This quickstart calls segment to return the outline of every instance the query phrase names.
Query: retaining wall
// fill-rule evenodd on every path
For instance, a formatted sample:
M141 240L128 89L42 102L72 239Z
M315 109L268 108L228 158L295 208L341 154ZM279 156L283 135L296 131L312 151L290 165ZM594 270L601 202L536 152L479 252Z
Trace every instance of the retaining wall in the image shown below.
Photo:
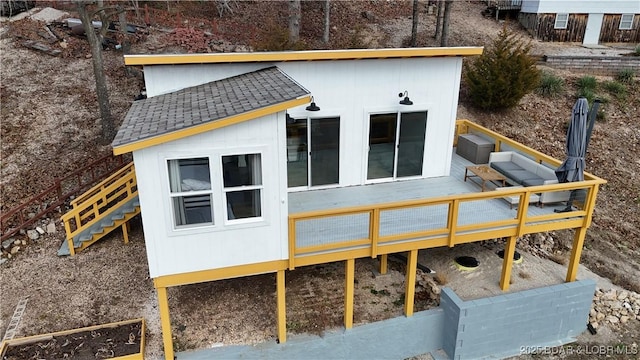
M521 354L524 349L545 346L556 346L571 342L581 333L585 331L595 290L595 282L589 279L491 297L468 301L462 301L450 288L444 288L441 294L441 303L445 316L443 334L443 348L448 357L455 360L462 359L499 358Z
M601 57L575 56L545 55L539 64L557 69L569 70L579 73L583 73L592 75L615 76L621 70L626 69L630 69L634 71L636 76L640 76L640 57Z

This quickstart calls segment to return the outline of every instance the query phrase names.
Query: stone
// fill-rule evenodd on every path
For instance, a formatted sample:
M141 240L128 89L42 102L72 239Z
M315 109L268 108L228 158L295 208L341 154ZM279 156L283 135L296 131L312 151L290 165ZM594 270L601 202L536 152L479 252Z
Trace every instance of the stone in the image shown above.
M8 261L8 258L0 258L0 265L3 264Z
M605 314L601 312L596 315L596 320L601 321L599 320L603 320L605 318Z
M52 223L47 224L46 228L46 232L49 234L55 234L57 230L54 222L50 222Z
M45 232L45 230L40 227L36 227L35 231L36 230L40 235L43 235Z
M610 290L604 293L603 298L605 300L616 300L617 298L617 294L615 289L610 289Z
M629 318L629 316L621 316L620 319L620 323L624 324L628 322Z
M590 311L589 316L595 318L597 314L596 310L592 308Z
M21 243L22 246L26 246L27 242L26 240L22 240Z
M13 246L15 247L11 248L10 252L11 254L15 254L20 250L20 246Z
M20 240L16 240L12 243L15 245L20 245L21 243L21 241Z
M607 321L612 324L617 324L620 320L617 316L613 315L610 315L606 317L606 321Z
M628 310L630 310L632 308L630 304L628 302L624 302L622 305L622 307Z
M15 239L11 238L2 242L2 248L5 250L9 249L9 247L13 244L14 240Z
M620 301L627 299L629 295L627 291L623 291L617 296L617 300L622 300Z
M597 322L592 322L591 324L594 329L597 329L599 327L599 323Z
M28 230L27 233L28 238L32 240L36 240L38 239L40 235L39 234L36 230Z

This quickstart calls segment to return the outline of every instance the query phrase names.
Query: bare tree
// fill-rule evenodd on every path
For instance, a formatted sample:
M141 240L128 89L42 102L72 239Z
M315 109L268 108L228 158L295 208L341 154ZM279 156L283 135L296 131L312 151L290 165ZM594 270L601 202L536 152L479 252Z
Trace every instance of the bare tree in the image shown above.
M301 4L300 0L289 0L289 39L291 43L296 43L299 39L300 26L301 16Z
M77 9L91 50L93 67L96 84L96 90L100 115L101 115L102 133L103 140L107 143L113 139L116 133L113 118L111 112L106 79L104 71L102 55L102 42L107 26L106 22L107 18L105 12L104 6L100 6L103 1L98 1L98 9L90 14L88 7L92 2L80 1L76 1ZM97 13L101 13L100 17L102 21L102 31L97 35L93 26L93 16Z
M437 8L436 23L435 31L434 35L434 39L439 40L439 39L441 35L442 25L442 19L444 11L444 0L437 0L436 3Z
M412 47L416 47L417 43L417 36L418 20L419 22L418 16L419 12L418 11L418 0L413 0L412 19L412 24L411 37L410 46Z
M329 42L330 30L330 0L325 0L324 5L324 28L323 41L325 44Z
M453 0L445 0L444 13L442 25L442 31L441 46L444 47L448 46L449 26L451 9L453 4Z

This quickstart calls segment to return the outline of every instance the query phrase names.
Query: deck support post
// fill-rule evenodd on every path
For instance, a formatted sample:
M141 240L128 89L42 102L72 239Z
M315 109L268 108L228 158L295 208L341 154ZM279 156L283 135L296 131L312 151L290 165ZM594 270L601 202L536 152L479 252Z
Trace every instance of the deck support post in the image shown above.
M128 225L127 227L128 222L126 222L121 225L121 226L123 234L124 242L124 244L128 244L129 243L128 230Z
M388 261L387 263L388 258L388 254L383 254L381 255L380 256L380 266L379 273L383 275L387 273L388 267Z
M277 334L278 342L282 344L286 342L286 311L285 292L285 270L278 270L276 276L277 298Z
M576 280L577 272L586 234L587 228L585 227L579 227L581 228L576 228L573 242L570 260L566 277L566 282L572 282Z
M172 338L171 327L171 322L170 318L167 291L167 287L158 287L157 289L158 299L160 314L163 343L165 356L165 360L174 360L174 354Z
M344 321L344 325L346 329L351 329L353 325L354 289L355 259L347 259L345 265L345 300Z
M504 252L500 286L503 291L507 291L509 288L511 277L511 273L514 255L515 253L515 248L517 237L515 236L510 236L507 240Z
M404 310L405 316L409 317L413 315L414 308L415 286L416 278L417 264L418 250L410 250L407 259L407 264L405 299Z

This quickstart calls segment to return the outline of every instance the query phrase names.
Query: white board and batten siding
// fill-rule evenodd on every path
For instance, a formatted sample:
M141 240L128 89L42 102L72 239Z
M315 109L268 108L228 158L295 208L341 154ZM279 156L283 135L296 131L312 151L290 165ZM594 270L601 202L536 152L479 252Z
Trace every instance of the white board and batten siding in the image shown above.
M187 138L140 150L134 152L151 277L275 260L288 259L287 210L287 151L284 113L278 113ZM375 113L427 111L427 124L422 178L449 176L462 64L462 57L435 57L430 58L382 59L326 61L299 61L271 63L172 65L145 66L145 80L149 97L275 65L308 90L321 110L317 112L306 111L305 106L289 109L288 113L295 118L308 116L313 118L340 117L340 171L339 187L365 184L368 147L369 115ZM200 231L171 231L172 224L166 158L219 153L252 148L261 149L264 186L263 221L235 227L224 226L222 217L217 223L222 225ZM407 91L413 106L400 105L399 93ZM211 181L221 190L221 176Z
M640 13L640 1L636 0L610 0L606 1L598 0L527 0L522 2L521 12L526 13L568 13L587 14L591 13L598 14L636 14Z
M284 127L278 132L278 124L284 123L284 113L280 112L250 121L139 150L133 152L140 199L145 240L151 278L168 275L283 259L288 258L286 237L287 195L286 183L279 180L286 177L286 168L277 149L285 147ZM190 228L175 229L169 194L169 181L167 159L194 158L210 156L214 225L198 226ZM262 219L238 224L229 224L224 217L223 185L221 155L260 153L262 166Z

